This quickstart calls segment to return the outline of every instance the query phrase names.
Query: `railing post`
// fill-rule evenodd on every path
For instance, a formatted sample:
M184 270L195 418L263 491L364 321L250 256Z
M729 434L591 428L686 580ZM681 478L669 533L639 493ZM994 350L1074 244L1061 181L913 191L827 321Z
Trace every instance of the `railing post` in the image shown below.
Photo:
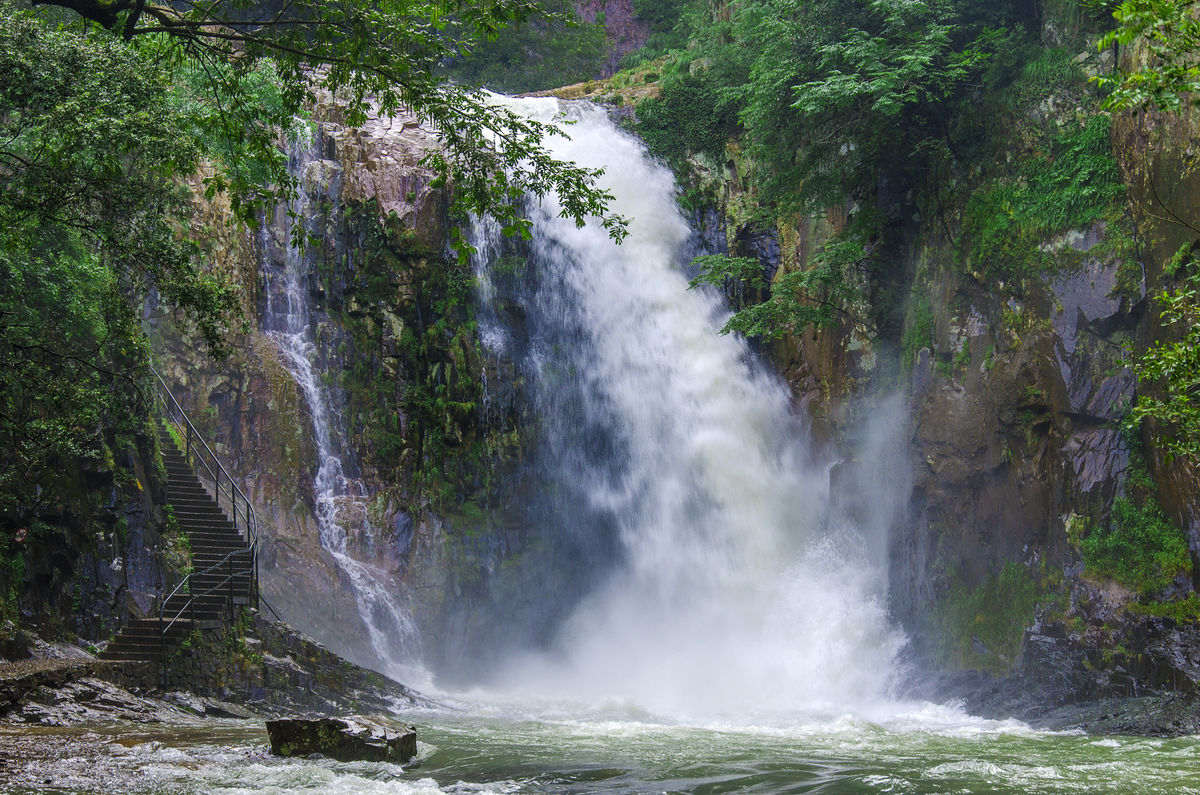
M230 627L232 628L234 624L234 555L230 554L228 558L228 593L229 617Z
M160 654L160 678L161 686L165 689L167 685L167 647L164 622L163 605L160 604L159 609Z

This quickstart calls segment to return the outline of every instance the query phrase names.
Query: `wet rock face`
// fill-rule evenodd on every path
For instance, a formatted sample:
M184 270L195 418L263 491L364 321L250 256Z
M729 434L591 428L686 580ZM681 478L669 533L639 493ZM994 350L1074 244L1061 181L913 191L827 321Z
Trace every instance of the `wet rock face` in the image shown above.
M1087 255L1104 240L1105 228L1099 225L1067 235L1061 242L1080 253L1080 265L1047 278L1019 303L967 285L951 286L949 292L971 295L969 308L935 308L933 349L916 353L910 388L913 404L914 490L908 527L892 535L892 575L897 612L920 640L936 632L936 613L951 581L977 589L1006 564L1019 563L1034 581L1044 582L1048 572L1059 572L1066 591L1078 590L1079 554L1067 537L1066 523L1102 515L1120 488L1131 460L1128 443L1115 426L1132 400L1136 383L1123 348L1139 322L1142 294L1128 295L1118 283L1118 261Z
M21 554L24 562L21 579L10 584L16 589L20 623L49 638L100 642L107 639L126 618L143 616L151 610L156 594L177 575L164 558L163 513L155 495L162 486L154 465L154 442L150 435L138 432L123 440L127 444L113 450L111 466L92 461L65 464L64 502L41 509L38 519L44 529L31 533L32 524L23 533L14 525L0 526L0 533L11 534L11 552ZM15 626L0 626L0 648L16 641L9 654L0 649L0 656L20 657ZM8 588L7 573L0 575L0 584Z
M438 137L415 116L401 113L393 116L371 116L359 127L346 127L339 104L328 95L322 95L314 115L318 120L318 153L322 159L313 162L304 176L304 187L312 196L323 196L352 205L361 205L370 200L376 201L379 218L392 233L411 236L426 249L440 253L447 238L446 214L449 194L429 187L435 173L421 162L424 157L439 147Z
M266 725L273 754L286 757L319 754L344 762L359 761L405 763L416 755L416 732L413 727L381 717L354 716L345 718L320 718L316 719L290 718L267 721Z
M644 23L637 19L633 0L578 0L575 4L580 19L585 22L595 22L599 14L603 14L606 36L608 40L605 66L601 77L607 77L613 74L621 57L643 46L647 39L649 32Z
M407 564L406 549L419 528L407 511L412 465L375 467L383 425L392 451L412 443L412 436L400 406L407 387L399 341L421 335L401 312L431 298L421 293L420 273L444 267L448 192L430 188L433 173L419 161L438 145L436 136L411 116L372 116L360 128L345 125L343 107L328 94L319 95L312 122L313 157L297 176L319 240L309 246L313 267L307 283L318 369L347 396L330 407L350 425L345 453L347 474L363 481L362 490L373 499L361 501L378 533L351 534L352 553L400 579ZM239 353L227 362L213 363L187 332L176 328L170 318L153 318L151 335L168 384L254 502L262 533L260 561L264 595L280 615L358 661L377 665L350 582L320 542L312 484L317 467L310 410L274 340L260 328L266 300L263 262L280 261L289 253L287 226L279 216L258 232L215 242L222 267L245 285L253 329L232 342ZM225 207L198 202L197 214L221 230L235 226ZM429 324L439 320L427 305L412 312ZM369 391L350 375L369 374Z

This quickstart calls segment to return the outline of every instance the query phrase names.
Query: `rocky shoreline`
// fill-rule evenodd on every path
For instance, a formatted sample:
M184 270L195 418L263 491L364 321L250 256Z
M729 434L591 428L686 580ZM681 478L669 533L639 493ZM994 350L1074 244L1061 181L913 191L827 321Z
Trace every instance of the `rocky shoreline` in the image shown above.
M354 715L368 713L394 716L408 710L436 708L439 704L396 681L344 659L302 633L251 611L248 621L234 631L218 631L183 648L170 662L165 684L160 664L101 660L72 643L48 643L31 634L17 631L0 650L0 727L38 726L55 727L113 723L182 724L208 718L245 720ZM1015 718L1045 731L1082 731L1090 734L1171 737L1200 734L1200 700L1195 693L1166 688L1123 693L1076 657L1067 638L1030 632L1020 665L1010 676L995 676L977 671L954 671L913 675L896 695L939 703L957 699L970 714L997 719Z
M47 643L23 631L13 638L0 661L0 725L55 726L120 722L173 724L201 718L274 718L299 715L316 716L370 712L394 714L404 709L436 707L436 703L386 676L351 663L292 628L254 613L247 626L199 638L172 656L165 671L159 663L99 660L87 651L69 643Z

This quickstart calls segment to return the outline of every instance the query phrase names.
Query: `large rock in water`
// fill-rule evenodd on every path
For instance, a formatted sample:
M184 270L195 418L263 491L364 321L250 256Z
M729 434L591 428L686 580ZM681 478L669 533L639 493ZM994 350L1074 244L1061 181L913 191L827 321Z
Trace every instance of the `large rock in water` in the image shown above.
M266 722L272 753L282 756L304 756L316 753L341 761L406 762L416 754L416 732L414 727L379 717L352 716L344 718L287 718Z

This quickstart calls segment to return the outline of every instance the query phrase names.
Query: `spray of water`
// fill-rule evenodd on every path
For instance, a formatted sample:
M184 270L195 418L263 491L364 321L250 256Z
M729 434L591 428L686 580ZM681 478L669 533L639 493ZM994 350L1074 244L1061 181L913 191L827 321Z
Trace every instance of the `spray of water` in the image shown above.
M621 560L564 623L551 650L522 656L505 670L506 686L522 693L632 705L667 715L739 716L834 712L883 698L903 638L886 618L886 573L880 552L889 516L884 508L848 519L831 487L832 459L816 452L782 385L757 365L742 341L718 333L727 314L717 296L689 289L680 262L690 229L678 210L672 176L594 106L533 99L508 101L521 112L545 121L564 111L571 117L570 140L551 141L554 156L606 171L601 183L615 195L614 210L631 220L628 239L617 247L600 226L562 219L553 200L531 207L539 288L527 307L531 327L572 330L568 338L534 340L525 365L539 402L550 471L582 495L581 512L603 512L617 523ZM482 219L474 228L483 301L490 300L489 269L500 249L494 225ZM589 450L552 448L582 426L604 429L604 442ZM880 487L882 477L868 468L844 481L860 488ZM485 335L485 344L503 345L503 334ZM568 411L558 395L574 395ZM904 424L891 417L893 432Z

